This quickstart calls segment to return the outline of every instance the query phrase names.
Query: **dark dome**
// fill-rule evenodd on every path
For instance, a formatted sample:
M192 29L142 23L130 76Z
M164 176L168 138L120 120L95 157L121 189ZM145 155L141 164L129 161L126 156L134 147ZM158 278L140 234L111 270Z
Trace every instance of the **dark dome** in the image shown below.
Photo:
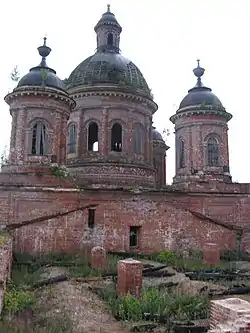
M205 71L205 69L201 67L200 66L200 60L197 60L198 65L193 71L194 74L197 78L197 82L194 88L190 89L180 104L179 109L180 109L191 106L203 105L212 106L218 108L224 109L224 108L221 102L218 97L214 94L213 94L211 89L207 87L205 87L201 81L201 77L202 77Z
M122 29L115 16L111 11L110 13L110 5L108 5L107 12L104 13L101 18L98 22L95 27L95 32L100 26L105 25L113 25L119 28L119 29L121 33Z
M153 127L152 136L152 140L157 141L164 141L162 135L157 131L155 127Z
M214 94L212 92L210 88L202 87L196 87L191 89L190 89L188 93L184 98L180 104L179 108L181 109L182 108L195 105L202 105L200 104L207 105L223 107L222 103L221 102L218 97Z
M28 86L42 86L42 85L59 89L64 89L64 86L62 80L57 77L55 71L49 68L41 67L42 66L39 66L32 68L28 74L27 74L22 78L20 80L17 86L17 87Z
M48 67L46 63L46 57L50 54L51 50L46 44L46 36L44 39L44 43L42 46L38 47L38 51L42 59L41 64L36 67L31 68L29 73L27 74L22 78L20 80L17 86L17 88L25 86L45 86L52 87L58 89L64 89L64 85L62 80L59 79L56 75L56 71Z
M67 81L67 89L69 89L82 85L98 84L102 83L119 84L133 88L142 90L147 93L151 93L150 92L148 85L141 72L133 62L122 56L118 53L105 52L98 52L91 56L86 59L75 68L69 77Z

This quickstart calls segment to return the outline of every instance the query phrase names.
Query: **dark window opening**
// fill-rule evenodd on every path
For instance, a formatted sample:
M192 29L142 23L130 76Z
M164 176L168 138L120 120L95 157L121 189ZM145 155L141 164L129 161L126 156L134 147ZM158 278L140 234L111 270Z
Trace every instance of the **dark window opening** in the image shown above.
M74 153L76 153L76 136L77 138L76 130L76 126L75 124L71 124L68 129L68 152L69 154Z
M112 151L121 152L122 150L122 127L119 123L115 123L112 127L111 132L111 149Z
M46 127L43 122L39 121L33 126L32 133L32 139L31 154L34 155L46 155L47 153L47 134Z
M93 228L95 223L95 209L88 209L88 226L89 228Z
M179 168L184 168L185 166L185 162L184 147L184 141L182 140L180 140L179 145Z
M93 122L89 125L88 130L88 151L98 151L99 147L98 146L98 125L95 123Z
M218 166L219 164L219 146L217 140L214 138L210 138L208 141L207 146L207 150L208 166Z
M139 244L139 235L141 227L139 226L130 226L130 247L137 247Z
M113 34L111 33L108 34L107 43L110 47L111 46L113 45Z

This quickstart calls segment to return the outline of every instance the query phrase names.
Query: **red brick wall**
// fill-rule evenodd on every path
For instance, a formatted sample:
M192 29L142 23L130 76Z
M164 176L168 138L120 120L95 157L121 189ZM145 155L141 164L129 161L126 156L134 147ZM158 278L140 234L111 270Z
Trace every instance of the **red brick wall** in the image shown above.
M16 251L27 252L52 252L66 251L71 252L80 251L91 246L102 246L109 251L131 251L129 244L129 226L140 226L141 230L138 239L138 248L132 250L147 253L158 251L165 249L182 250L189 248L202 248L204 243L211 242L220 244L222 248L233 247L235 243L235 234L220 226L215 225L208 221L200 220L188 211L173 205L174 197L166 198L159 196L137 194L115 191L84 191L80 194L65 190L58 191L46 190L35 191L26 187L25 191L16 190L1 192L1 201L0 218L1 223L13 223L69 210L78 206L90 203L97 203L94 228L88 228L88 211L76 212L63 217L24 227L14 232L14 247Z

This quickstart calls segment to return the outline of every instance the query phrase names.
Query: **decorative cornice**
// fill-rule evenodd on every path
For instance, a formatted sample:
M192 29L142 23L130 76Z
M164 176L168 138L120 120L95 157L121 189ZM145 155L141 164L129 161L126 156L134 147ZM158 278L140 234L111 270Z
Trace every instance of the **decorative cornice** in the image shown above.
M226 112L225 109L219 108L217 109L213 107L209 106L210 107L206 106L191 106L193 107L188 107L181 109L178 110L177 113L170 117L170 121L174 124L175 124L176 120L183 117L190 117L196 115L217 115L217 116L225 118L227 122L232 118L232 115L231 114Z
M116 85L107 85L103 86L97 85L99 86L89 86L83 87L83 86L76 88L68 90L69 95L75 100L84 97L92 96L121 97L131 100L140 102L145 103L154 113L158 110L158 105L152 100L150 96L146 94L141 90L138 89L135 91L129 88L124 87L120 87Z
M76 106L75 102L67 93L62 90L56 89L57 88L43 87L35 86L37 87L25 86L24 86L15 89L10 93L6 95L4 99L7 104L9 104L16 98L26 96L41 96L45 98L50 98L64 102L72 109Z
M75 168L76 169L83 167L96 167L94 166L101 167L106 167L104 166L112 167L110 166L117 167L132 168L136 168L148 170L154 170L154 167L150 165L131 163L115 163L111 161L109 162L100 162L94 161L96 162L89 162L81 163L83 162L67 163L66 161L66 165L67 169Z
M153 140L153 148L161 148L165 150L166 152L169 148L170 150L170 147L166 145L167 144L163 141L159 140Z
M26 106L25 107L21 106L11 106L10 109L10 113L11 115L13 111L18 111L21 109L26 111L27 110L28 110L34 109L41 108L53 111L54 112L61 111L59 112L65 113L66 116L70 113L68 109L58 106L55 107L55 105L47 103L46 104L46 100L44 103L35 103L29 104Z
M228 126L227 123L221 121L217 121L217 120L213 122L211 120L209 121L204 122L187 123L182 123L175 126L175 131L179 130L183 128L189 128L196 127L196 128L200 126L202 127L204 125L209 126L213 126L225 128L227 130L228 130Z

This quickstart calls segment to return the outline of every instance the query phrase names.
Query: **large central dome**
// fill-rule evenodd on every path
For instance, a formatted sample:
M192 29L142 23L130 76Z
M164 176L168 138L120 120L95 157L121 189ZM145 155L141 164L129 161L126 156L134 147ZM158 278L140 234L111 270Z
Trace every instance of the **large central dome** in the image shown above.
M150 92L148 85L141 72L138 68L133 62L117 53L100 53L98 52L92 56L91 56L86 59L75 68L67 81L67 88L70 89L82 85L93 85L103 83L118 84L141 90L148 93Z
M97 36L97 50L95 54L89 57L82 62L75 68L66 81L66 87L70 90L76 87L103 84L114 84L130 88L137 90L138 89L147 94L150 94L150 90L141 72L134 63L120 54L119 46L120 38L120 34L122 30L113 13L110 12L110 7L108 6L107 12L103 14L101 18L95 27L95 29Z

